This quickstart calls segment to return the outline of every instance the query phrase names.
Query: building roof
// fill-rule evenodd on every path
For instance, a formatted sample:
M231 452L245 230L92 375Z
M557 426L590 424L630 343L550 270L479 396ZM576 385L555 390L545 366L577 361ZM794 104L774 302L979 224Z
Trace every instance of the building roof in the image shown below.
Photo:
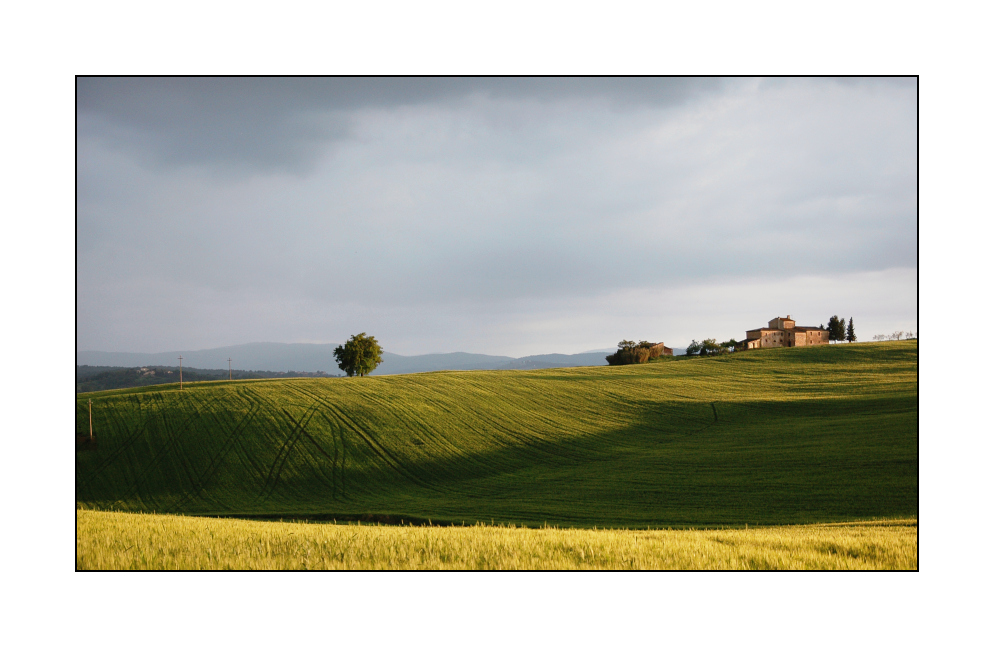
M799 331L821 331L828 332L821 328L810 326L795 326L793 328L787 329L764 327L756 329L747 330L746 332L758 332L765 331L786 332L790 330Z

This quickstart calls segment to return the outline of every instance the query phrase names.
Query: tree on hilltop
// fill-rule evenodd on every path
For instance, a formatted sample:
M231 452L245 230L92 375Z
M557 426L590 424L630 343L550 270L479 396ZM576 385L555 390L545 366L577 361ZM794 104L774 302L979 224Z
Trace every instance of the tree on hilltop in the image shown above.
M618 352L605 357L609 365L623 365L641 363L646 363L648 360L658 358L662 353L662 348L660 344L654 344L644 340L637 342L626 340L622 340L618 345Z
M852 317L850 317L846 334L846 341L850 343L855 342L857 339L854 330L853 321Z
M729 349L727 342L723 343L719 343L713 338L708 338L701 342L701 347L699 352L701 356L713 356L728 353ZM732 340L732 346L734 346L734 340Z
M367 375L382 363L382 349L373 336L368 336L364 333L352 336L344 345L340 345L334 349L334 354L339 367L350 377Z
M828 323L829 341L845 341L845 319L833 315L830 319Z
M700 356L713 356L727 353L734 349L737 343L733 338L726 342L719 343L713 338L709 338L699 342L693 339L688 346L685 354L689 356L697 355Z

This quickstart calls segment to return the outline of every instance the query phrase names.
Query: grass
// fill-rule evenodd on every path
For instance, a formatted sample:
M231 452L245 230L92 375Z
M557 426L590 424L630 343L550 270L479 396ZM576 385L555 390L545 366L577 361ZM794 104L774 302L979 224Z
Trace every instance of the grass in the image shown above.
M762 350L719 357L619 367L588 367L530 371L446 372L347 379L303 379L197 383L100 392L77 396L77 433L87 432L86 399L92 399L97 450L76 453L76 499L78 509L218 516L409 520L473 525L477 523L541 526L644 528L804 524L918 517L918 354L917 341ZM436 529L378 529L382 537L448 537ZM818 544L816 530L774 531ZM494 542L519 530L472 530ZM782 564L818 564L815 551ZM721 555L719 543L701 538L701 544ZM387 558L370 553L369 564L391 564ZM312 532L339 533L335 526L314 526ZM78 541L86 540L85 526L78 526ZM396 557L409 564L413 555Z
M917 521L900 521L719 530L610 530L497 527L493 526L427 527L291 523L89 511L77 512L76 568L119 570L268 570L391 569L445 570L450 569L504 570L659 569L835 570L883 569L914 570L918 568Z

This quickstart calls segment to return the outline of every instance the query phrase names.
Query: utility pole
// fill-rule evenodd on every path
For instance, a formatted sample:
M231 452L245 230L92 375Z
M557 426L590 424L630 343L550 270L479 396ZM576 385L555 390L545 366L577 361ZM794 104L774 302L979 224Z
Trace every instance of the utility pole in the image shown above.
M229 356L228 360L229 364L229 381L231 381L231 359Z
M90 441L92 442L93 438L92 417L92 400L88 400L89 414Z
M179 356L180 363L179 368L179 386L180 390L182 391L182 356Z

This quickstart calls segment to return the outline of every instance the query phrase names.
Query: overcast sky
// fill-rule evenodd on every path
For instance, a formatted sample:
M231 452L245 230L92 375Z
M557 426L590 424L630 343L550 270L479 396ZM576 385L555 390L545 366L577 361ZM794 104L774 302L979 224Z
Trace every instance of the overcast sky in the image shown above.
M917 330L917 83L915 79L188 79L81 78L77 82L77 349L149 352L206 348L257 341L342 343L351 333L373 333L387 351L405 354L464 351L516 356L609 348L625 337L683 346L693 338L739 339L774 316L792 315L802 326L826 323L831 315L852 317L860 340L897 330Z

